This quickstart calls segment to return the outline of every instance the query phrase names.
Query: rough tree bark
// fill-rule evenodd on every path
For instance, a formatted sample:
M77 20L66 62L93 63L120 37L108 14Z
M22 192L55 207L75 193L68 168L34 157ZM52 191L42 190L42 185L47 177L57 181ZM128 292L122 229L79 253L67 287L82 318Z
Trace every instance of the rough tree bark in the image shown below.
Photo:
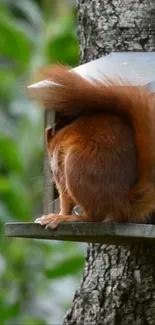
M155 325L155 247L145 247L141 246L127 247L120 247L94 244L90 244L87 251L86 263L82 282L75 295L71 308L65 317L62 325ZM77 6L78 12L78 31L81 49L81 63L86 62L107 53L114 51L155 51L155 0L78 0Z

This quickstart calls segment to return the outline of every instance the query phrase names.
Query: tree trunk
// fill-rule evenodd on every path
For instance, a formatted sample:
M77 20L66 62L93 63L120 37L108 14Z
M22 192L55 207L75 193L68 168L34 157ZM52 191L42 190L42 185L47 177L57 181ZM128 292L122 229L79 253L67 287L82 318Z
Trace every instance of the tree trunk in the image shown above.
M70 310L65 317L63 325L155 325L155 247L138 246L128 247L124 247L90 244L87 251L86 263L82 282L79 289L76 293ZM155 0L79 0L77 5L78 11L78 31L81 47L81 63L86 62L113 51L155 51Z

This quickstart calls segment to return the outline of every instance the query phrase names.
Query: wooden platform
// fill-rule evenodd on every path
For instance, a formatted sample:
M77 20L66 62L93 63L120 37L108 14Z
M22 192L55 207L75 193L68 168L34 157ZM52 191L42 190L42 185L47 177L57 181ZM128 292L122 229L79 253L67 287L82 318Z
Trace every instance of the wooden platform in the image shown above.
M91 223L76 222L70 223L61 224L56 230L46 229L38 224L32 223L7 223L5 226L5 235L8 237L16 237L36 239L57 240L79 242L88 242L104 244L119 245L130 245L136 243L155 244L155 225L147 224L148 225L136 224L123 224L111 223L107 224L101 223Z

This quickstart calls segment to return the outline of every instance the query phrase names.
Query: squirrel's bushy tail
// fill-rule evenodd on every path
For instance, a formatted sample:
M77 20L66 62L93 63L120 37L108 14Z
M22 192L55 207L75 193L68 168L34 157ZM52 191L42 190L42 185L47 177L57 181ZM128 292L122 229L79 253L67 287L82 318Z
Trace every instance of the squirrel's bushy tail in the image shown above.
M144 88L114 81L101 81L93 80L89 81L83 78L72 70L68 70L66 67L56 66L45 71L44 77L48 80L46 87L40 89L35 97L43 101L45 108L68 115L86 114L98 112L113 112L127 117L130 121L134 130L137 152L139 177L138 184L133 193L137 195L138 201L143 193L140 184L144 184L143 188L145 193L149 185L155 182L155 105L153 105L153 100L149 93ZM31 87L29 89L30 96L34 94L36 90Z

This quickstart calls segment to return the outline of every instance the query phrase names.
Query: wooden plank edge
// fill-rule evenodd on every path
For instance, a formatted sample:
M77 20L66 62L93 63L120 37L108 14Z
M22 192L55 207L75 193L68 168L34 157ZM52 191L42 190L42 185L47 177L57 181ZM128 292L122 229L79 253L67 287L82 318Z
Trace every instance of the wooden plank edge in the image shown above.
M155 225L147 224L138 224L102 223L96 223L78 222L66 223L59 225L59 227L53 230L49 229L46 230L45 228L38 224L32 223L16 222L18 223L6 223L5 228L5 236L10 237L15 237L36 239L57 240L69 241L78 242L88 242L104 244L125 245L130 245L134 243L141 242L155 244Z

